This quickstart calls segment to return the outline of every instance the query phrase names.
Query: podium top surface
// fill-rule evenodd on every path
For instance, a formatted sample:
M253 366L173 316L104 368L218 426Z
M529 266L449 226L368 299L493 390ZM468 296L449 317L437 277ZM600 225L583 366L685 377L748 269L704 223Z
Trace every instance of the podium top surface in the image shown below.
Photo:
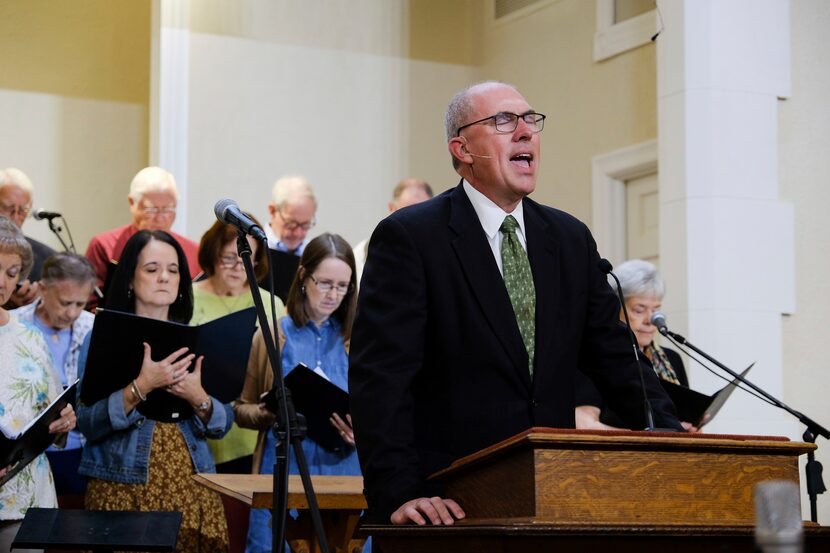
M192 476L197 482L219 493L236 499L256 508L268 508L272 506L273 476L265 474L256 475L248 474L215 474L202 473ZM320 509L366 509L367 505L363 493L363 478L359 476L325 476L313 475L311 479ZM307 509L308 505L300 475L289 475L288 508Z
M728 435L717 434L632 431L625 430L615 431L562 429L534 427L484 449L456 460L450 466L431 475L429 479L439 479L449 476L487 459L520 449L577 449L655 451L699 451L778 455L795 457L816 449L815 444L790 441L787 437L773 436Z

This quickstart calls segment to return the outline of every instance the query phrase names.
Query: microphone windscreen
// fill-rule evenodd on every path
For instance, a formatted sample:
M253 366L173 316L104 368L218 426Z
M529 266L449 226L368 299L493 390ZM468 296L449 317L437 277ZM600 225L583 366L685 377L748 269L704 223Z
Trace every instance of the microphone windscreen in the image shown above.
M235 201L231 199L225 198L217 201L214 207L214 211L215 215L219 221L226 222L224 219L225 210L231 206L236 205Z
M612 264L605 258L601 258L598 262L598 268L606 275L612 272L613 268Z
M802 549L803 529L799 487L795 482L783 480L771 480L757 484L754 490L754 499L756 520L755 533L756 543L763 552L800 553Z

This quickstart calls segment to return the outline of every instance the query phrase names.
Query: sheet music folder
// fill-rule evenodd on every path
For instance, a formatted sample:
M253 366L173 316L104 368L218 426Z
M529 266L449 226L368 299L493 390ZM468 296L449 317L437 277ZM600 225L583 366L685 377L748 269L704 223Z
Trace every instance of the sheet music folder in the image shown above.
M327 450L335 452L339 451L348 446L329 419L335 411L345 422L349 409L349 398L348 393L303 364L298 364L285 378L285 383L291 392L296 412L303 414L306 419L308 436ZM266 404L272 412L276 412L276 389L272 389L265 399Z
M96 551L174 551L182 519L182 513L176 512L100 511L39 508L28 508L21 526L12 544L14 549L23 548L32 549L55 548L75 550L81 548Z
M263 288L270 291L270 284L272 279L274 286L274 292L285 304L290 287L298 268L300 257L296 255L289 253L269 248L269 272L258 284Z
M181 347L186 347L198 356L204 355L202 366L202 385L211 396L224 403L237 399L243 387L256 319L255 308L248 308L197 326L193 326L143 317L133 314L103 309L97 311L93 328L88 358L81 387L80 398L84 404L90 405L108 396L115 390L126 387L139 374L144 356L143 343L147 342L152 348L152 358L157 361L166 357ZM161 389L147 393L148 400L136 407L141 414L153 420L174 422L191 417L194 412L187 402Z
M77 381L67 388L44 410L15 436L6 436L0 431L0 467L10 467L6 474L0 480L0 488L33 460L46 450L54 442L58 435L49 433L49 426L52 422L60 417L60 413L67 404L74 403L76 393Z
M736 377L724 387L714 394L710 396L682 386L659 379L662 385L674 403L680 420L690 422L699 428L711 421L723 406L740 382ZM744 378L755 363L752 363L739 375Z

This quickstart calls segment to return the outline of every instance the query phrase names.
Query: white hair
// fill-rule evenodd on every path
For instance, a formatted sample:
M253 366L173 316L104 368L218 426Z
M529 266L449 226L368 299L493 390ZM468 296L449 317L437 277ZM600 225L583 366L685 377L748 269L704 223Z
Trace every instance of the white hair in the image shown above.
M0 170L0 188L11 185L16 186L28 193L30 197L32 196L34 191L32 183L28 176L21 170L16 168L15 168L8 168Z
M634 259L625 262L616 267L614 272L619 278L624 297L628 298L639 296L652 296L658 299L662 300L665 293L665 286L662 277L656 268L652 263L638 259ZM616 285L609 274L608 280L612 287Z
M159 167L151 166L143 169L138 172L131 182L129 196L134 202L138 202L146 193L171 193L178 202L179 197L175 179L171 173Z
M292 203L300 199L305 198L311 199L316 209L317 203L314 191L311 185L305 177L297 175L284 176L277 180L273 186L272 193L272 200L274 205L279 208L286 203Z

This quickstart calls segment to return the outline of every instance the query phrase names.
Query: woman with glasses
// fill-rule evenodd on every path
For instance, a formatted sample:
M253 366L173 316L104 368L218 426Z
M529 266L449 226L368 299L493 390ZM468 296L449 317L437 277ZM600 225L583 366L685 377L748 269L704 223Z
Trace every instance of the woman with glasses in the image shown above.
M282 351L281 359L283 375L290 373L299 363L303 363L342 389L347 391L348 349L356 306L356 282L354 258L350 245L339 235L326 233L311 240L303 251L299 268L289 291L286 308L288 315L282 318L279 325L279 339ZM260 397L271 389L274 380L260 331L255 335L241 400L233 407L239 426L260 430L259 438L254 456L254 473L269 474L273 472L275 439L270 429L275 417L260 402ZM312 475L361 475L360 468L354 445L354 436L349 415L345 421L332 412L331 424L338 429L347 447L337 452L328 451L307 436L301 444ZM271 552L270 512L263 509L252 509L246 552ZM290 458L290 473L299 474L294 454Z
M237 229L217 220L201 238L197 259L206 278L194 284L194 312L189 324L198 325L255 306L243 264L237 250ZM253 455L257 440L257 432L234 424L222 440L209 440L208 444L213 455L218 473L246 474L251 472ZM242 543L247 532L249 508L241 502L223 497L231 543ZM252 251L252 260L257 281L261 281L268 272L268 251L249 236L248 241ZM258 287L255 292L260 294L270 321L270 293ZM285 313L283 302L275 296L276 317L280 319ZM255 217L246 213L252 219L259 225Z
M201 268L207 278L194 284L194 310L190 324L198 325L254 306L254 300L249 287L243 263L237 252L237 231L233 226L217 221L203 236L200 243L198 257ZM236 424L222 440L209 442L219 473L251 473L252 456L256 442L256 433L249 429L241 429ZM268 272L268 261L267 248L262 248L253 238L247 237L252 251L255 275L259 282ZM270 293L258 287L256 293L260 294L270 320ZM275 297L276 314L279 319L286 313L280 298ZM259 224L254 216L245 214Z

